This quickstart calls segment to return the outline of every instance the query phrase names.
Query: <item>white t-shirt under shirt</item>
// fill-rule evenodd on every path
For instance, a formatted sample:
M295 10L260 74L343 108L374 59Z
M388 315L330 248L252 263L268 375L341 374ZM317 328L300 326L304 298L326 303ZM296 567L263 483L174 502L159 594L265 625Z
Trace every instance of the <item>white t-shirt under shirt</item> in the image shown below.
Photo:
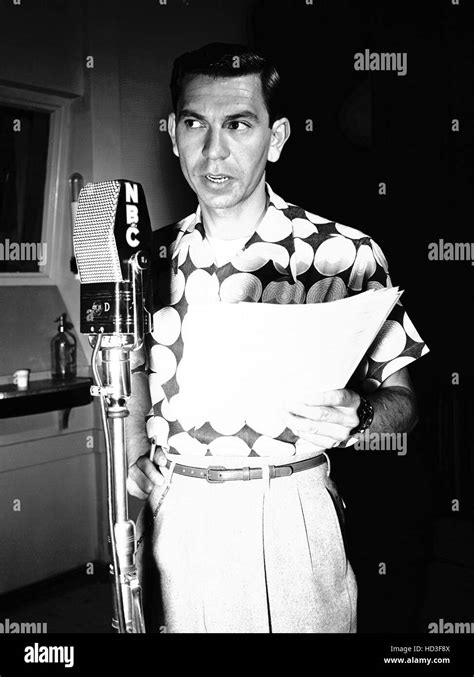
M228 240L224 240L220 238L212 237L206 232L206 237L212 249L214 256L216 265L219 267L230 261L237 253L237 252L243 248L246 242L250 239L251 235L248 235L242 238Z

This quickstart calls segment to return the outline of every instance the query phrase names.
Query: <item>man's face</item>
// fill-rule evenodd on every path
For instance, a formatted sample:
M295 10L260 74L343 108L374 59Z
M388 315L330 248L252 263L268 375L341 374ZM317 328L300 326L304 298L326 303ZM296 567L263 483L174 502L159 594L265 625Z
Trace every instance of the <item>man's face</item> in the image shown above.
M183 174L203 205L213 210L230 209L244 203L253 193L263 179L267 160L277 161L287 135L282 142L282 132L275 134L275 129L283 126L277 121L270 129L269 116L263 98L260 75L248 75L231 78L214 78L198 74L185 81L176 116L172 113L169 119L169 129L175 154L179 156Z

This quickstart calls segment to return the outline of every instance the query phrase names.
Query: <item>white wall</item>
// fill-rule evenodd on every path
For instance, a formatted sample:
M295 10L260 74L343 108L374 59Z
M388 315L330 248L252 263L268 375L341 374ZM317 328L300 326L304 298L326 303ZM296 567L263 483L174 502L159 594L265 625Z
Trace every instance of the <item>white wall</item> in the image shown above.
M54 412L4 420L0 446L0 594L87 564L103 557L100 545L104 540L104 518L102 506L102 478L101 431L91 427L89 406L72 409L69 429L58 431L59 412Z

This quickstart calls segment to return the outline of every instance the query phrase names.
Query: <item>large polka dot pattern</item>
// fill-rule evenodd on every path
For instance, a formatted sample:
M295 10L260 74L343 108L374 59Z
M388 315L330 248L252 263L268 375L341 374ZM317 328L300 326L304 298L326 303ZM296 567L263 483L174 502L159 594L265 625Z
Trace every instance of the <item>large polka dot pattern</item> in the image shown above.
M315 252L314 265L317 271L323 275L328 276L336 275L341 272L348 269L354 262L356 254L356 249L352 241L340 236L334 236L324 241Z
M315 303L328 302L342 299L346 297L347 293L347 289L343 280L338 276L321 279L309 288L306 298L306 303Z
M168 248L169 258L158 262L156 299L166 298L167 302L154 308L154 330L148 345L150 374L149 382L153 416L147 417L147 431L173 453L189 456L257 456L280 460L311 448L286 427L285 419L269 406L255 406L245 422L233 413L231 383L227 389L222 383L222 410L214 414L211 421L201 420L199 403L185 402L179 391L184 374L183 346L187 336L186 317L188 306L197 303L227 303L250 302L283 304L332 302L370 289L380 289L391 286L386 259L379 245L360 230L336 223L286 202L274 193L267 183L266 187L270 202L265 216L242 250L220 269L215 265L212 249L205 235L200 210L171 227L174 240ZM374 392L386 378L429 351L399 301L392 311L354 375L364 392Z
M172 345L179 337L181 329L181 320L179 314L174 307L168 306L154 313L154 322L153 320L154 329L152 333L153 338L159 343L168 346Z
M280 282L272 282L268 284L262 296L262 301L268 303L290 304L291 303L303 303L305 294L304 285L299 281L293 284L286 281Z
M235 273L227 278L221 283L220 290L220 295L221 301L226 303L247 302L255 302L259 300L262 292L262 284L258 277L250 273Z

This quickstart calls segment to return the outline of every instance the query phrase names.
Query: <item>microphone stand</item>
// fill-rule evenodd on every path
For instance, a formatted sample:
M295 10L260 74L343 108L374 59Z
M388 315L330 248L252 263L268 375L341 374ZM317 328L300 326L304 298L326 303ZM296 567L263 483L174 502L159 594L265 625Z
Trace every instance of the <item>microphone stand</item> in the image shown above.
M131 392L130 351L139 347L142 342L139 337L143 332L143 317L138 313L136 301L133 305L133 324L135 331L132 335L123 333L105 334L100 329L97 334L89 335L89 341L94 347L92 357L92 368L95 384L91 389L91 394L99 397L106 448L108 525L112 559L111 571L114 577L113 593L114 615L112 626L118 633L145 633L145 629L141 590L135 562L137 546L135 524L128 516L128 503L126 485L128 463L127 462L125 428L125 419L129 414L126 404ZM137 300L141 294L142 286L141 270L138 265L133 265L133 297ZM101 352L102 378L99 372L97 361L99 351Z

